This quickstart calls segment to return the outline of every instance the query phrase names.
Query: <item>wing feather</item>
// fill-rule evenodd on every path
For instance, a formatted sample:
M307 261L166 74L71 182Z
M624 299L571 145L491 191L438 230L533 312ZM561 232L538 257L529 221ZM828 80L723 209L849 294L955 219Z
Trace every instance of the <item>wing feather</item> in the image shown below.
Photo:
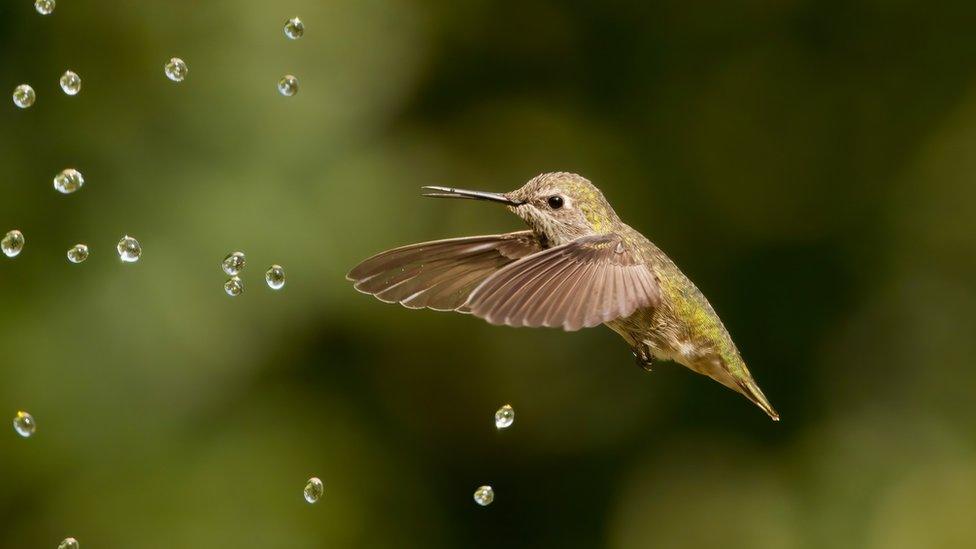
M347 276L357 290L372 295L385 302L398 303L410 308L425 308L466 312L465 304L471 292L487 278L508 264L542 250L542 244L530 230L503 234L458 238L408 245L378 254L364 261L351 270Z
M538 323L544 326L551 327L556 327L560 325L553 321L557 311L563 310L568 307L567 302L576 294L576 290L584 279L584 274L588 266L586 263L577 263L574 267L573 271L567 274L566 280L558 284L544 302L536 309L530 312Z
M539 262L537 268L526 269L530 276L525 277L518 287L508 286L513 298L501 302L496 314L500 318L505 318L522 307L547 286L550 279L557 276L566 269L574 266L568 262Z
M559 326L569 331L596 325L633 314L637 309L656 306L660 299L660 290L653 271L619 235L610 234L584 237L564 245L540 251L508 264L486 278L471 294L465 307L474 314L492 323L516 326Z

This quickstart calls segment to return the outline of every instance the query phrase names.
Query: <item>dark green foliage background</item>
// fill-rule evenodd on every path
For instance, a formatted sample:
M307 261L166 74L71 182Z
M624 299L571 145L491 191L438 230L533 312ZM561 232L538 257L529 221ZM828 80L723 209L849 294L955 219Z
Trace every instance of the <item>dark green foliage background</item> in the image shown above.
M70 534L85 548L298 547L916 548L976 546L976 405L973 400L976 286L976 5L971 2L749 0L714 2L341 0L334 2L60 0L53 16L39 17L28 0L0 5L0 92L29 81L39 96L31 110L0 104L0 232L19 227L29 240L20 258L0 261L0 416L27 408L39 422L35 438L0 435L0 547L51 547ZM417 188L425 183L509 191L541 171L579 171L599 185L624 219L656 241L709 296L783 420L775 425L740 396L672 364L643 374L617 336L603 328L576 333L492 327L470 317L403 310L355 293L342 276L356 261L395 244L519 228L518 220L491 205L422 200ZM248 252L247 293L233 300L223 294L219 259L236 248ZM70 197L52 191L51 177L69 165L85 173L86 187ZM138 264L120 265L113 246L126 232L141 239L145 254ZM276 295L263 286L262 273L273 262L286 266L289 285ZM162 65L173 55L187 59L190 76L179 86L164 79ZM317 506L302 502L301 487L311 474L324 478L327 494ZM513 429L496 433L490 416L505 401L518 411ZM80 96L63 96L56 80L69 67L84 79ZM308 26L302 41L285 41L280 25L298 13ZM495 505L477 509L470 495L483 482L497 488ZM64 251L79 240L92 246L87 264L68 265ZM297 97L280 98L274 84L286 72L301 79Z

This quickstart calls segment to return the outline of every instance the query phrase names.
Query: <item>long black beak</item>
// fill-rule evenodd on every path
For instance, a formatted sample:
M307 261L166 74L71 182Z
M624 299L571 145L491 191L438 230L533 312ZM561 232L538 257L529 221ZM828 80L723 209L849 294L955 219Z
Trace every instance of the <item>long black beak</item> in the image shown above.
M426 191L422 196L440 198L452 198L482 200L497 202L512 206L517 206L523 203L516 201L501 193L468 190L437 186L425 186L421 188Z

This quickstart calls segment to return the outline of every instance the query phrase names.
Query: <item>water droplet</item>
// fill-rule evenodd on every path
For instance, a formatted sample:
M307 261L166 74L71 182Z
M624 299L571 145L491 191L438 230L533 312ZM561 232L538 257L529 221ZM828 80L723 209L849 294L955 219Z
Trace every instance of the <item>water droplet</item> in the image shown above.
M244 292L244 285L242 280L238 276L233 276L225 282L224 289L226 294L232 297L236 297L240 295Z
M30 85L22 84L16 87L12 95L14 104L18 107L24 109L31 107L35 103L36 95L34 90Z
M182 59L175 57L170 59L168 63L165 66L165 75L171 80L175 82L182 82L186 77L188 73L188 67Z
M286 21L284 28L284 33L288 39L296 40L302 37L304 33L304 24L297 16Z
M0 242L0 248L5 255L10 258L13 258L19 255L23 248L26 240L20 230L10 230Z
M36 432L36 424L32 415L24 411L18 411L13 420L13 426L18 435L25 438L31 437Z
M60 78L60 85L64 93L70 96L73 96L79 93L81 88L81 80L80 76L71 70L67 70Z
M284 75L279 81L277 86L281 95L289 97L296 95L298 92L298 86L299 84L297 78L291 75Z
M515 412L511 405L505 404L496 411L495 416L495 424L497 429L506 429L513 424L515 417Z
M89 249L87 245L83 244L77 244L67 251L67 259L72 263L76 264L84 262L89 256Z
M58 191L64 194L70 194L78 190L84 185L85 181L83 175L75 169L70 168L64 170L53 178L53 182L54 188Z
M494 492L492 487L487 485L482 485L474 493L473 497L476 503L482 506L486 506L492 503L494 499Z
M65 539L59 544L58 549L80 549L80 544L74 537L70 537Z
M125 235L119 242L117 246L118 255L123 262L130 263L136 262L140 259L142 251L141 245L135 238Z
M324 492L324 486L321 480L317 477L313 477L308 480L303 492L304 498L308 503L313 504L317 502L320 499Z
M265 272L265 278L268 286L274 290L279 290L285 286L285 276L284 269L279 265L274 264Z
M245 253L237 251L230 254L225 257L221 264L222 269L227 275L234 276L239 275L246 265Z
M34 5L37 12L42 15L49 15L54 11L56 3L55 0L35 0Z

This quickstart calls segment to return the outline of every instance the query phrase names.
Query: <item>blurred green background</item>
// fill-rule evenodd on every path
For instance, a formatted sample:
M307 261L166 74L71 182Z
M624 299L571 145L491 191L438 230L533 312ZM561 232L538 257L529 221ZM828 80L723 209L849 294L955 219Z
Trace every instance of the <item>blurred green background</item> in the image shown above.
M976 6L973 2L744 0L719 2L344 0L329 2L59 0L53 16L38 16L29 0L0 5L0 91L30 82L38 94L34 108L17 110L7 95L0 110L0 232L21 228L28 244L16 260L0 259L0 414L30 410L39 425L34 438L0 435L0 547L51 547L71 535L85 548L268 547L945 548L976 546L976 369L976 184ZM420 199L418 187L427 183L509 191L540 172L580 172L602 188L623 219L658 243L709 296L783 421L776 425L739 395L673 364L642 373L617 335L603 328L574 333L493 327L467 316L401 309L359 294L343 279L348 268L372 253L408 242L520 228L518 220L498 207ZM248 253L244 296L224 296L219 261L234 249ZM58 195L50 180L66 166L82 170L87 186L73 196ZM121 265L113 248L124 233L137 237L145 250L140 263ZM162 66L173 55L187 60L190 75L181 85L166 80ZM285 266L288 286L275 294L261 280L271 262ZM496 433L491 414L507 401L516 408L515 426ZM325 481L325 497L310 507L300 493L312 474ZM57 79L69 67L83 79L80 96L64 96ZM304 39L287 41L281 25L296 14L307 24ZM281 98L274 85L287 72L300 78L299 95ZM470 495L483 482L496 487L495 504L479 509ZM78 241L92 247L88 262L70 266L63 254Z

